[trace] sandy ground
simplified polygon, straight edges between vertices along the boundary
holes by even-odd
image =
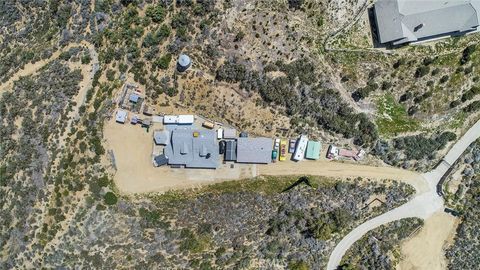
[[[105,124],[104,136],[108,149],[113,150],[114,153],[117,170],[114,176],[114,180],[121,193],[129,194],[147,192],[163,192],[169,190],[196,187],[202,184],[208,184],[228,180],[232,180],[255,177],[256,173],[256,165],[238,164],[234,164],[232,169],[230,164],[222,164],[220,168],[216,170],[200,169],[175,169],[167,167],[155,168],[152,163],[153,137],[153,131],[155,127],[150,129],[149,133],[143,128],[129,124],[117,124],[113,118]]]
[[[458,219],[442,211],[436,213],[426,220],[425,219],[425,224],[417,234],[403,243],[401,247],[402,260],[401,260],[397,269],[404,270],[412,270],[416,269],[421,270],[427,270],[446,269],[447,263],[445,259],[443,250],[445,245],[452,241],[458,223]]]

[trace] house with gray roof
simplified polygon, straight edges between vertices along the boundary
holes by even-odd
[[[272,161],[273,139],[260,137],[259,138],[243,137],[239,137],[237,140],[237,162],[242,163],[269,163]]]
[[[426,40],[448,36],[454,36],[461,35],[479,30],[480,14],[480,0],[377,0],[374,6],[374,14],[379,42],[385,44],[398,45],[413,42],[418,42]]]
[[[203,168],[216,169],[219,165],[219,148],[216,137],[216,131],[212,130],[199,130],[188,128],[178,128],[172,130],[169,138],[170,142],[163,151],[168,158],[168,165],[182,165],[188,168]]]

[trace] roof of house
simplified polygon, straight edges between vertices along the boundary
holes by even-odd
[[[395,45],[448,34],[466,32],[474,30],[479,26],[480,18],[480,0],[450,0],[440,1],[428,0],[424,1],[414,0],[378,0],[375,4],[375,14],[380,42],[385,43],[391,42]]]
[[[227,139],[232,139],[237,137],[237,133],[236,129],[226,128],[223,131],[223,137]]]
[[[161,130],[163,131],[154,131],[154,138],[155,144],[160,145],[166,145],[169,143],[170,137],[170,132],[166,130]]]
[[[127,111],[119,110],[118,110],[116,114],[116,122],[125,123],[128,114]]]
[[[232,140],[228,141],[226,141],[225,154],[224,160],[229,161],[236,161],[237,159],[237,155],[236,151],[237,145],[236,141]]]
[[[244,163],[270,163],[272,159],[271,157],[273,148],[273,139],[260,137],[258,138],[241,137],[237,139],[237,162]]]
[[[307,145],[306,156],[304,156],[308,159],[319,159],[320,155],[321,147],[321,143],[317,141],[313,141],[309,140]]]
[[[216,132],[212,130],[196,130],[189,128],[178,128],[172,130],[170,136],[170,144],[165,149],[165,153],[169,160],[168,164],[177,165],[185,165],[185,167],[196,168],[210,168],[214,169],[218,167],[219,163],[219,147],[216,140]],[[198,133],[198,136],[194,137],[193,132]]]
[[[140,96],[134,93],[131,93],[129,97],[129,101],[136,103],[137,103],[140,97]]]

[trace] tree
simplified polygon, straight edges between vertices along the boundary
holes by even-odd
[[[158,23],[162,22],[165,18],[166,14],[166,10],[165,9],[161,4],[156,4],[158,5],[147,7],[146,14],[147,16],[151,18],[153,22]]]
[[[104,196],[104,200],[107,205],[114,205],[116,204],[118,200],[116,195],[112,192],[107,192]]]

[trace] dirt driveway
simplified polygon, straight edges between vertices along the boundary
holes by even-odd
[[[255,165],[241,164],[229,164],[222,164],[217,170],[201,169],[175,169],[167,167],[155,168],[152,163],[153,139],[153,134],[154,126],[147,134],[146,129],[126,123],[127,124],[117,124],[113,118],[105,124],[104,136],[108,150],[113,150],[117,170],[114,176],[114,180],[117,186],[122,193],[126,194],[150,192],[163,192],[169,190],[197,187],[203,184],[210,184],[216,182],[241,179],[246,178],[251,178],[257,175]]]

